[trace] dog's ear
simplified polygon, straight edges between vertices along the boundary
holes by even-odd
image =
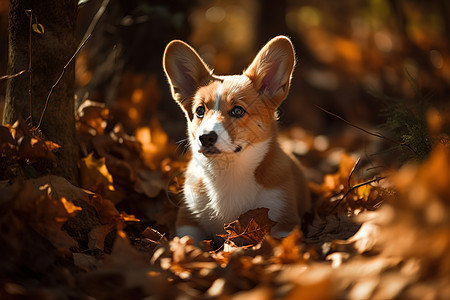
[[[253,83],[259,94],[266,95],[273,105],[275,105],[277,108],[286,97],[290,87],[290,83],[295,63],[295,54],[293,46],[289,38],[282,36],[278,36],[269,41],[259,52],[251,64],[244,72],[244,73]]]
[[[204,84],[211,76],[211,71],[193,48],[184,42],[179,40],[174,40],[168,44],[165,50],[163,60],[163,67],[170,84],[173,98],[186,110],[188,110],[187,104],[185,101],[193,96],[200,85]]]

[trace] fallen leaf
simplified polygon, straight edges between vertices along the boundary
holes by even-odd
[[[120,218],[120,214],[117,210],[114,204],[109,200],[102,197],[98,195],[94,195],[88,200],[88,204],[94,207],[97,212],[98,216],[99,219],[102,224],[115,224]]]
[[[93,193],[87,190],[85,190],[73,185],[63,177],[59,176],[52,175],[48,175],[33,179],[29,180],[30,184],[37,189],[47,185],[51,188],[47,189],[50,196],[54,198],[60,198],[64,197],[67,201],[72,202],[79,199],[87,199],[89,195],[93,195]]]
[[[15,208],[22,216],[26,218],[28,224],[37,232],[47,239],[57,248],[62,247],[69,248],[78,246],[77,242],[64,231],[61,229],[63,224],[71,217],[82,209],[75,205],[70,201],[63,197],[55,197],[55,194],[52,194],[52,186],[48,183],[36,188],[36,184],[43,181],[48,182],[48,176],[39,179],[27,181],[20,194],[15,201]],[[58,178],[54,178],[58,182]]]
[[[239,216],[237,220],[233,222],[224,225],[224,229],[229,234],[225,235],[219,235],[227,240],[233,240],[238,238],[242,238],[246,240],[255,245],[261,242],[267,234],[270,234],[271,229],[277,223],[269,219],[268,214],[269,209],[265,208],[257,208],[249,211]]]
[[[108,191],[114,191],[113,178],[106,167],[105,158],[94,158],[93,153],[91,153],[86,157],[81,159],[81,170],[82,186],[88,189],[103,195]]]
[[[77,132],[80,134],[86,134],[91,136],[100,135],[104,134],[104,129],[106,128],[107,120],[109,116],[109,110],[104,103],[97,102],[90,100],[84,100],[77,110]]]
[[[116,224],[110,223],[112,224],[100,225],[99,225],[95,227],[89,232],[88,237],[88,248],[91,250],[99,249],[103,251],[104,251],[104,243],[107,235],[111,232],[116,229]]]
[[[274,263],[280,263],[285,264],[296,263],[302,261],[302,257],[303,257],[302,253],[300,249],[301,245],[300,246],[302,235],[302,233],[298,227],[295,227],[288,236],[282,239],[280,244],[275,246],[273,250]]]
[[[166,297],[173,298],[176,290],[169,288],[169,278],[161,270],[149,264],[149,255],[139,252],[131,245],[124,231],[118,230],[111,254],[106,256],[101,266],[94,270],[79,276],[80,285],[92,296],[99,299],[130,298],[142,298],[149,296],[160,298]]]

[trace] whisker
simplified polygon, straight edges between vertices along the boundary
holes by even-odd
[[[176,142],[177,146],[176,151],[178,151],[181,145],[182,147],[183,143],[185,143],[184,146],[183,150],[180,152],[184,155],[186,152],[189,146],[189,142],[188,138],[184,138],[186,139],[182,139]]]
[[[182,139],[180,140],[175,142],[176,144],[180,144],[184,142],[188,141],[188,138],[184,138],[186,139]]]

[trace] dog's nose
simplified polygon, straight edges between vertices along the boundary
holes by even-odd
[[[200,141],[202,146],[205,147],[209,147],[213,146],[216,142],[218,137],[215,131],[211,131],[211,132],[204,134],[202,134],[199,138]]]

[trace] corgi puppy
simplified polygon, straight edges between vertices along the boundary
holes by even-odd
[[[287,236],[294,226],[300,225],[301,216],[310,209],[310,198],[306,180],[296,159],[284,152],[277,140],[277,109],[288,93],[296,59],[292,43],[287,37],[279,36],[269,41],[260,51],[242,75],[219,76],[214,74],[192,47],[182,41],[176,40],[169,43],[164,51],[163,66],[168,79],[173,97],[185,114],[188,125],[187,131],[192,157],[185,174],[184,195],[184,202],[179,210],[175,233],[179,236],[190,235],[197,243],[204,239],[218,240],[217,234],[224,234],[224,224],[234,221],[242,214],[252,209],[263,207],[268,208],[270,219],[278,223],[273,227],[271,234],[277,237]]]

